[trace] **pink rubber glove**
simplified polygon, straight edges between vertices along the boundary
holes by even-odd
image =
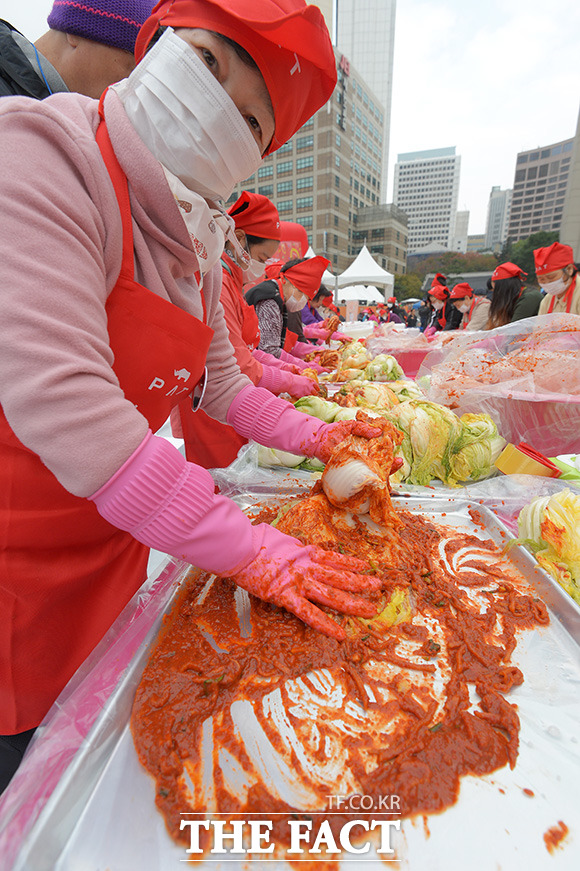
[[[301,370],[309,367],[311,364],[289,353],[282,349],[280,356],[280,360],[284,363],[297,366]],[[309,346],[310,352],[314,351],[314,346]]]
[[[274,368],[289,372],[293,374],[300,374],[301,368],[307,368],[304,364],[300,365],[296,365],[296,363],[286,363],[270,354],[259,349],[254,349],[251,353],[254,358],[264,365],[270,366]]]
[[[326,463],[334,446],[351,434],[367,438],[372,438],[380,435],[381,430],[365,422],[356,420],[327,423],[296,410],[292,405],[253,385],[248,385],[237,394],[227,413],[227,422],[241,435],[268,447],[276,448],[300,455],[317,458]]]
[[[331,339],[336,341],[345,342],[349,342],[351,341],[351,337],[347,336],[347,335],[337,331],[332,334]]]
[[[318,324],[308,324],[303,326],[303,332],[306,337],[310,339],[317,339],[326,342],[329,336],[329,330]]]
[[[295,358],[299,358],[302,360],[316,349],[317,346],[310,343],[304,343],[299,341],[295,343],[292,349],[292,356]]]
[[[358,560],[328,553],[313,546],[305,547],[297,540],[265,524],[253,525],[233,502],[214,493],[214,481],[206,470],[189,462],[167,441],[148,432],[144,440],[118,471],[90,499],[104,518],[113,525],[128,532],[144,544],[222,576],[230,576],[245,589],[292,611],[311,625],[338,638],[345,637],[341,628],[310,603],[310,599],[354,615],[373,616],[377,611],[367,599],[349,595],[345,590],[375,592],[380,586],[380,579],[350,573],[366,571],[366,564]],[[277,403],[281,401],[261,390]]]
[[[369,618],[376,616],[376,606],[367,599],[351,593],[377,593],[381,586],[378,578],[364,574],[368,569],[368,564],[358,559],[327,551],[315,546],[304,546],[296,539],[282,533],[273,527],[266,526],[263,531],[261,551],[255,559],[244,569],[231,577],[241,587],[262,599],[273,603],[293,613],[315,629],[340,641],[346,638],[345,630],[315,605],[324,605],[342,613]]]
[[[263,365],[263,374],[257,386],[264,388],[277,395],[284,392],[289,394],[294,397],[300,397],[310,395],[317,395],[321,392],[318,384],[313,380],[305,376],[296,375],[283,370]]]
[[[436,329],[434,326],[430,326],[425,329],[424,333],[425,337],[429,339],[430,338],[435,335],[436,331]]]

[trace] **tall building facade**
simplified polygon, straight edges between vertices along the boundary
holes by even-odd
[[[437,149],[399,154],[395,169],[393,202],[408,215],[408,248],[409,254],[432,242],[438,242],[453,250],[459,188],[461,158],[455,152],[455,147]]]
[[[314,250],[330,259],[333,271],[343,271],[352,260],[351,245],[354,217],[359,208],[378,205],[380,201],[382,148],[383,144],[381,110],[377,97],[345,56],[335,52],[339,81],[332,97],[280,150],[265,158],[257,173],[236,188],[230,201],[234,201],[243,189],[260,193],[270,198],[277,206],[281,220],[294,221],[303,225]]]
[[[455,251],[462,253],[466,253],[467,247],[469,222],[470,212],[467,210],[456,212],[455,228],[452,248]]]
[[[407,216],[403,211],[393,204],[383,204],[374,206],[360,208],[354,218],[354,225],[349,253],[356,256],[364,244],[366,244],[375,261],[394,275],[405,273],[407,264]]]
[[[577,262],[580,258],[580,112],[579,112],[568,179],[560,232],[560,242],[569,245],[573,248],[574,256]]]
[[[508,228],[508,236],[513,243],[541,230],[550,231],[559,231],[561,226],[564,203],[570,171],[574,139],[569,139],[557,143],[517,154],[511,209]]]
[[[512,194],[512,189],[501,190],[499,186],[492,186],[488,203],[485,239],[485,247],[491,251],[500,250],[507,239],[508,233],[509,219]]]
[[[382,107],[383,144],[382,167],[383,188],[380,201],[386,202],[388,170],[390,126],[392,95],[396,0],[336,0],[336,43],[339,50],[347,55],[363,79],[377,96]]]

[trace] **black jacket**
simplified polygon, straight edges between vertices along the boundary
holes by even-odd
[[[7,22],[0,18],[0,97],[19,95],[40,99],[49,96],[50,92],[41,76],[37,72],[13,37],[13,33],[20,33]]]

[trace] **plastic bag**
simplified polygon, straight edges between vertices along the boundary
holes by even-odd
[[[577,450],[579,445],[580,419],[580,315],[552,314],[518,321],[492,331],[461,335],[429,353],[420,367],[417,380],[431,400],[448,406],[460,414],[467,412],[486,412],[494,419],[502,436],[513,443],[524,441],[545,454],[553,455]]]

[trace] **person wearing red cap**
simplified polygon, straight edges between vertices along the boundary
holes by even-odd
[[[474,295],[473,288],[466,282],[462,282],[455,285],[450,292],[450,300],[457,310],[462,314],[462,318],[459,328],[472,331],[485,329],[487,324],[490,306],[490,301],[484,296]]]
[[[244,191],[228,212],[236,224],[235,234],[238,241],[249,257],[249,263],[242,259],[228,243],[221,259],[223,273],[222,278],[221,301],[230,338],[239,368],[257,386],[268,389],[274,394],[287,393],[294,397],[320,393],[316,382],[299,373],[310,364],[297,360],[293,363],[284,362],[258,349],[260,333],[256,310],[245,301],[243,292],[244,284],[257,279],[264,273],[264,264],[275,253],[280,241],[280,224],[278,212],[273,203],[265,196]],[[173,435],[184,439],[186,458],[206,468],[227,467],[236,457],[240,449],[248,441],[230,426],[213,419],[201,409],[194,413],[189,402],[185,400],[172,413],[172,425]]]
[[[546,295],[540,305],[538,313],[540,315],[556,312],[563,312],[580,315],[580,287],[577,281],[577,268],[575,264],[571,246],[556,242],[549,246],[533,250],[537,280],[541,289]]]
[[[541,292],[533,287],[526,287],[524,283],[527,274],[516,264],[507,262],[497,265],[491,277],[491,285],[493,292],[489,311],[488,330],[519,320],[537,315],[542,298]]]
[[[320,287],[322,276],[330,261],[323,257],[317,256],[312,258],[292,259],[283,264],[279,261],[267,265],[266,270],[267,280],[249,289],[246,293],[245,297],[248,304],[255,307],[260,327],[260,349],[279,358],[287,345],[288,319],[288,312],[301,312],[308,300],[314,298]]]
[[[0,240],[0,531],[3,566],[0,601],[0,790],[6,785],[31,734],[69,680],[145,580],[150,547],[232,580],[249,592],[291,612],[325,633],[344,640],[346,632],[320,606],[369,618],[377,611],[368,594],[378,592],[379,579],[366,575],[367,563],[305,545],[266,524],[253,525],[233,502],[217,494],[211,474],[187,460],[169,441],[155,434],[183,399],[263,445],[328,460],[334,447],[351,433],[373,439],[381,431],[362,420],[327,424],[303,413],[241,374],[228,335],[220,299],[222,271],[219,262],[225,242],[246,259],[223,205],[236,185],[256,171],[264,155],[283,145],[331,96],[336,80],[334,53],[321,11],[298,0],[170,0],[158,4],[137,38],[137,65],[129,77],[110,87],[98,102],[76,94],[59,94],[42,101],[17,96],[0,101],[0,210],[4,225]]]
[[[428,293],[428,300],[432,308],[432,313],[424,332],[427,337],[437,331],[445,330],[447,331],[457,329],[461,322],[462,315],[449,299],[449,290],[446,283],[447,280],[443,274],[437,273],[434,278]]]

